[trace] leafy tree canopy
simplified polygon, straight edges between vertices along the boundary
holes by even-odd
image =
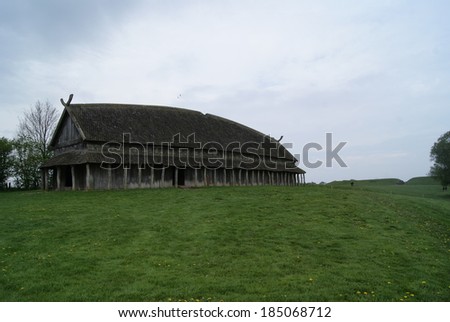
[[[431,159],[434,163],[430,170],[430,175],[438,178],[441,182],[444,187],[450,184],[450,130],[444,134],[436,141],[431,149],[430,156]]]
[[[12,167],[13,163],[12,153],[13,147],[13,145],[11,141],[4,137],[0,138],[0,189],[3,189],[4,186],[6,181],[11,174]]]

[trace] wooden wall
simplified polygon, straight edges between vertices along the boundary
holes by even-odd
[[[62,190],[121,189],[178,187],[227,186],[235,185],[240,186],[273,185],[298,185],[304,183],[304,177],[292,173],[237,169],[226,169],[224,168],[212,169],[203,168],[199,169],[177,169],[173,167],[164,168],[160,167],[151,168],[147,167],[139,169],[137,165],[132,165],[125,169],[121,166],[105,168],[101,168],[99,164],[81,164],[83,165],[61,166],[56,168],[57,189]]]
[[[79,133],[74,123],[68,114],[66,114],[62,122],[62,126],[60,127],[59,131],[56,135],[55,149],[56,149],[73,145],[82,141]]]

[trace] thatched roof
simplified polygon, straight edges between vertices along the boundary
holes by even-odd
[[[70,117],[80,135],[82,141],[91,143],[122,142],[124,134],[128,134],[132,142],[138,142],[145,145],[152,143],[156,145],[171,143],[173,147],[183,147],[194,146],[192,140],[195,134],[195,142],[199,142],[203,145],[210,142],[212,146],[222,150],[231,151],[240,145],[245,144],[247,148],[251,148],[253,154],[268,155],[270,146],[272,157],[280,158],[292,163],[296,161],[293,155],[277,141],[269,136],[236,122],[217,116],[187,109],[161,106],[113,104],[65,104],[65,109],[49,146],[54,149],[58,148],[58,137],[64,125],[64,120]],[[64,163],[71,164],[91,162],[100,160],[98,156],[94,157],[86,152],[71,152],[69,156],[67,153],[49,161],[44,166],[51,166]],[[178,135],[181,142],[174,142],[174,137]],[[261,143],[264,149],[254,149]]]

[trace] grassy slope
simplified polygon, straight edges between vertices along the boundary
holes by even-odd
[[[418,177],[412,178],[406,182],[406,184],[411,185],[440,185],[440,183],[436,178],[427,176],[423,176],[425,177]]]
[[[338,186],[349,186],[352,181],[354,184],[361,185],[379,186],[392,185],[398,184],[403,182],[402,180],[395,178],[385,178],[381,179],[377,179],[355,180],[350,180],[334,181],[330,183],[329,184],[329,185]]]
[[[0,301],[176,301],[180,300],[249,301],[449,301],[449,227],[450,199],[441,197],[427,198],[382,193],[347,187],[236,187],[182,190],[172,189],[96,192],[20,192],[0,194]]]
[[[359,190],[363,190],[379,192],[416,197],[423,197],[436,199],[436,198],[440,199],[445,198],[449,193],[442,191],[442,187],[439,182],[430,177],[416,177],[410,179],[404,184],[399,184],[402,180],[393,178],[385,179],[359,180],[353,180],[354,185],[351,189]],[[339,187],[345,187],[343,188],[351,187],[350,184],[351,180],[345,180],[341,181],[335,181],[328,184],[328,186]]]

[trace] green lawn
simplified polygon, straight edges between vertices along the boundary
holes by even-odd
[[[239,187],[79,192],[14,192],[0,193],[0,301],[295,301],[450,301],[450,262],[449,231],[450,197],[439,190],[429,193],[391,193],[391,187],[378,191],[356,186],[256,187]]]

